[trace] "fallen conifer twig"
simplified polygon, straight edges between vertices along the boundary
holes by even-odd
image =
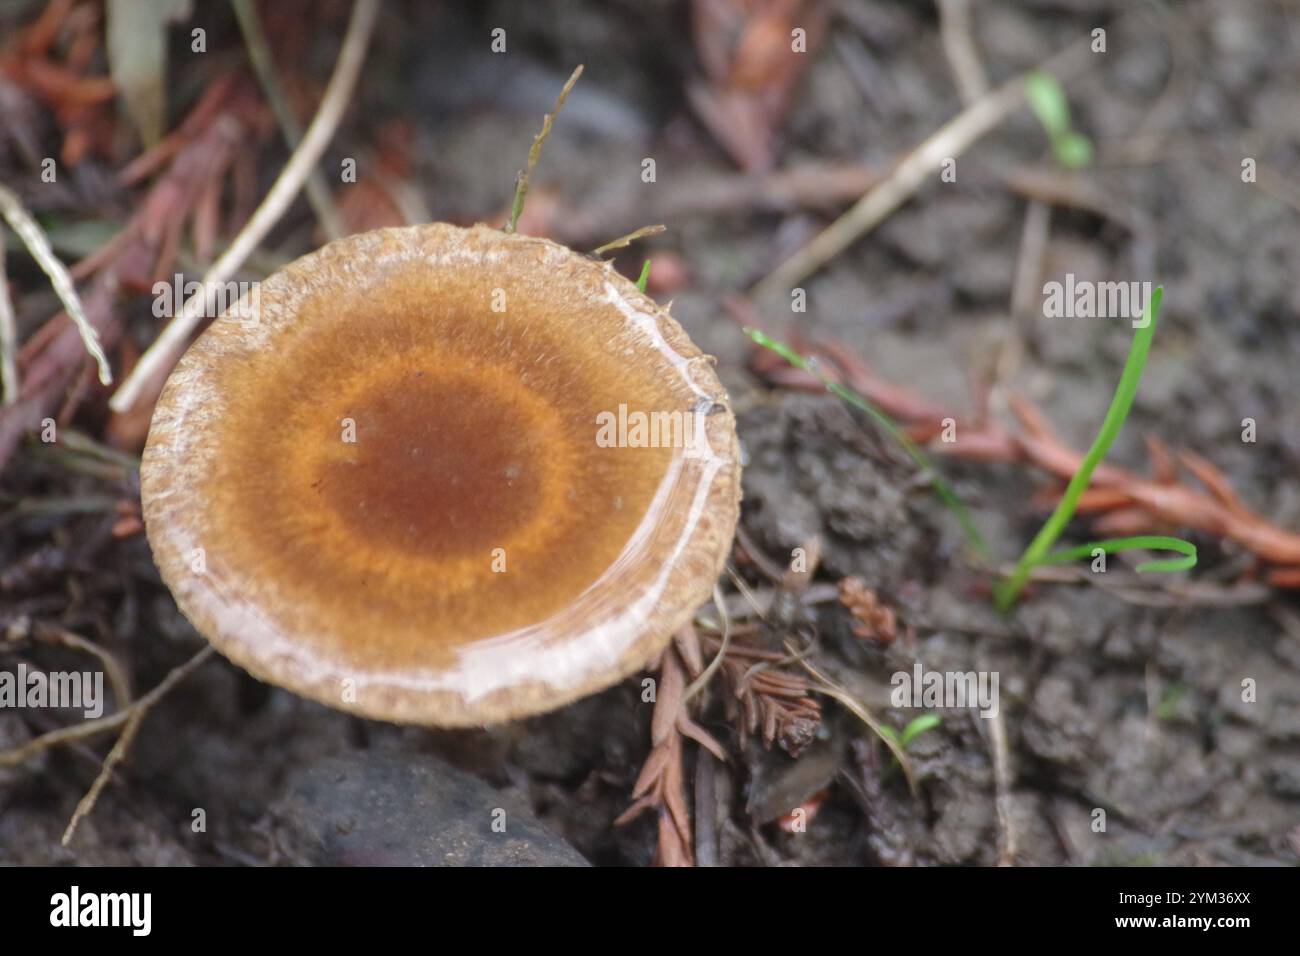
[[[862,640],[869,640],[884,644],[892,644],[898,637],[900,632],[896,615],[893,609],[881,601],[875,591],[860,577],[850,576],[841,579],[838,584],[840,602],[850,613],[852,620],[851,630],[854,636]],[[903,633],[910,633],[910,629],[904,629]]]
[[[703,670],[698,638],[692,625],[687,625],[661,656],[651,728],[652,748],[634,785],[632,805],[614,821],[616,825],[626,824],[651,809],[658,812],[658,838],[655,860],[659,866],[694,866],[692,826],[685,791],[683,760],[684,738],[688,737],[707,749],[721,761],[727,761],[725,750],[710,734],[691,719],[687,710],[686,683],[688,673],[692,671],[696,677]]]
[[[351,99],[379,9],[379,0],[356,0],[335,67],[316,113],[301,141],[262,202],[225,251],[204,276],[200,291],[190,298],[145,353],[108,403],[115,412],[122,413],[133,407],[150,381],[164,369],[173,366],[201,319],[207,299],[205,290],[230,278],[255,250],[293,201],[331,139]]]
[[[1204,491],[1179,482],[1175,463],[1158,442],[1150,446],[1154,473],[1150,479],[1111,464],[1099,464],[1079,503],[1078,512],[1114,519],[1100,524],[1108,534],[1133,536],[1182,527],[1237,543],[1267,566],[1263,578],[1274,587],[1300,588],[1300,533],[1279,527],[1246,507],[1232,491],[1227,477],[1208,461],[1185,451],[1177,461],[1205,487]],[[1011,396],[1008,402],[1020,428],[1014,429],[983,419],[983,415],[963,415],[920,396],[909,388],[885,381],[844,344],[826,337],[804,343],[804,351],[822,358],[821,372],[860,392],[904,425],[909,436],[934,452],[973,461],[1027,464],[1067,482],[1083,463],[1083,453],[1063,443],[1040,412],[1023,397]],[[805,391],[824,391],[823,378],[769,360],[761,349],[755,356],[755,371],[775,384]],[[975,427],[959,428],[955,442],[934,442],[944,429],[944,420],[977,422]]]
[[[43,419],[77,401],[84,390],[76,385],[76,378],[85,365],[85,349],[79,330],[60,312],[50,319],[19,349],[18,364],[21,374],[19,395],[15,403],[0,407],[0,471],[5,467],[27,432],[39,428]],[[96,280],[87,294],[85,301],[88,321],[96,328],[102,341],[111,346],[121,333],[122,325],[113,308],[113,298],[117,290],[116,277],[104,276]]]
[[[158,276],[169,274],[175,262],[183,228],[193,214],[198,197],[237,160],[236,148],[256,125],[255,103],[229,80],[218,79],[168,140],[171,145],[142,169],[153,171],[170,159],[170,166],[149,189],[124,227],[100,249],[71,268],[71,274],[79,280],[95,279],[85,297],[86,315],[106,348],[112,350],[123,332],[122,310],[115,305],[118,294],[125,289],[149,288]],[[25,433],[37,427],[45,416],[64,421],[85,390],[73,384],[83,366],[85,353],[78,330],[60,313],[47,320],[19,349],[18,361],[22,376],[18,402],[0,409],[0,469],[4,469]]]
[[[732,642],[722,660],[721,671],[728,693],[725,698],[725,714],[736,728],[743,746],[750,736],[759,737],[768,749],[775,743],[796,759],[815,739],[822,720],[820,703],[810,693],[810,685],[803,676],[781,669],[792,660],[783,653],[763,649],[746,643]],[[706,638],[706,645],[718,640],[721,654],[720,638]]]

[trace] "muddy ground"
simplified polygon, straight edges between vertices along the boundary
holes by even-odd
[[[731,761],[700,768],[689,745],[687,780],[712,780],[717,826],[701,857],[725,864],[1295,865],[1300,859],[1300,609],[1286,592],[1255,594],[1244,607],[1169,595],[1159,580],[1119,595],[1085,580],[1039,584],[1009,618],[991,611],[987,574],[970,563],[958,526],[898,451],[832,397],[771,389],[747,370],[752,350],[722,306],[829,221],[828,210],[692,209],[700,178],[736,168],[688,109],[683,84],[697,69],[684,4],[642,1],[559,5],[484,3],[470,16],[413,3],[386,11],[355,109],[330,155],[333,161],[367,145],[393,117],[413,124],[413,181],[434,218],[467,223],[500,215],[541,114],[575,62],[588,69],[546,148],[535,188],[562,201],[552,232],[578,241],[585,217],[606,231],[587,246],[662,217],[670,230],[619,261],[634,273],[644,253],[682,264],[690,281],[672,291],[673,312],[718,365],[735,403],[745,455],[743,533],[777,564],[816,535],[824,545],[819,584],[856,574],[893,606],[915,635],[884,646],[852,636],[849,612],[835,600],[813,603],[757,639],[814,641],[817,664],[887,723],[901,728],[913,715],[889,706],[890,675],[900,670],[997,671],[1007,755],[1002,799],[995,777],[995,723],[955,710],[911,745],[916,796],[866,726],[830,699],[819,739],[798,759],[740,738],[715,699],[700,721],[731,750]],[[972,38],[992,82],[1008,79],[1100,25],[1108,30],[1108,51],[1068,86],[1076,126],[1095,141],[1096,163],[1080,175],[1123,215],[1054,208],[1040,277],[1156,280],[1166,286],[1162,324],[1136,406],[1112,457],[1141,471],[1147,434],[1215,461],[1250,507],[1284,527],[1300,528],[1299,284],[1295,277],[1300,128],[1300,9],[1287,2],[1156,4],[1037,0],[975,3]],[[649,864],[655,849],[653,818],[615,828],[648,747],[650,711],[636,679],[546,717],[492,730],[449,733],[363,722],[256,682],[219,658],[203,667],[160,704],[69,848],[58,839],[108,746],[100,741],[63,748],[0,774],[0,863],[240,864],[385,859],[392,832],[337,853],[301,835],[359,789],[310,785],[323,760],[447,761],[496,788],[595,864]],[[1052,169],[1041,126],[1022,109],[959,157],[957,183],[932,183],[806,282],[808,312],[768,311],[774,330],[838,336],[884,376],[963,410],[974,407],[970,387],[1012,342],[1018,349],[993,402],[1013,390],[1032,397],[1066,441],[1085,446],[1102,418],[1133,333],[1123,321],[1044,319],[1037,304],[1015,324],[1008,318],[1027,205],[1000,174],[1024,163]],[[0,478],[0,615],[13,638],[27,619],[57,622],[106,646],[146,689],[202,645],[160,583],[143,536],[114,540],[112,500],[136,491],[79,474],[27,444]],[[772,149],[777,168],[830,159],[887,167],[962,109],[931,3],[839,2]],[[1045,517],[1032,500],[1043,479],[1022,467],[942,463],[1000,560],[1013,560]],[[1232,545],[1193,535],[1202,559],[1189,579],[1231,587],[1250,567]],[[300,205],[268,246],[287,257],[312,248],[310,213]],[[0,746],[12,746],[66,718],[0,711]],[[1,659],[75,668],[77,656],[15,640]],[[512,860],[462,856],[477,862],[568,861],[569,849],[543,836]],[[428,815],[394,813],[413,841],[457,806],[434,798]],[[482,36],[496,25],[508,29],[511,53],[493,59]],[[72,498],[108,506],[32,511],[20,502]],[[383,773],[376,787],[421,788],[424,774]],[[1269,184],[1241,182],[1245,156],[1271,172]],[[334,47],[328,41],[302,65],[323,77]],[[33,326],[51,307],[34,292],[20,313]],[[35,290],[29,262],[10,261],[16,285]],[[773,821],[805,805],[804,833]],[[104,427],[92,406],[75,424],[94,435]],[[132,332],[145,345],[154,333],[144,308]],[[657,158],[657,183],[640,182],[642,157]],[[1258,442],[1240,440],[1244,417],[1258,421]],[[217,43],[233,42],[230,23],[212,20]],[[739,573],[756,588],[769,582],[744,561]],[[191,828],[195,808],[206,812],[206,833]],[[1257,700],[1241,700],[1246,678],[1257,682]]]

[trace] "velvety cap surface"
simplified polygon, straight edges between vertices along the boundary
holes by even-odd
[[[729,548],[739,505],[739,470],[733,416],[711,365],[666,313],[608,266],[543,240],[436,224],[360,234],[332,243],[266,279],[253,297],[216,320],[179,362],[158,403],[140,474],[145,521],[157,563],[184,613],[223,653],[258,676],[334,706],[382,719],[449,725],[487,723],[544,711],[608,685],[643,666],[708,596]]]

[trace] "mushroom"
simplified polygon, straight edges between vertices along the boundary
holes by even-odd
[[[648,664],[710,594],[728,552],[738,515],[740,466],[733,414],[711,364],[672,317],[608,265],[548,241],[488,229],[434,224],[353,234],[297,260],[262,282],[256,296],[224,312],[180,359],[157,404],[141,469],[143,515],[156,563],[183,613],[221,653],[256,676],[342,710],[395,722],[455,726],[495,723],[547,711],[612,684]]]

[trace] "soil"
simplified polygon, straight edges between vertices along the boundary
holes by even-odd
[[[797,632],[826,673],[895,728],[916,715],[890,706],[891,675],[914,668],[999,674],[999,720],[953,709],[909,746],[917,793],[864,724],[830,699],[817,741],[797,759],[738,736],[716,698],[700,720],[731,752],[723,765],[687,745],[687,780],[712,780],[719,864],[1295,865],[1300,862],[1300,610],[1287,592],[1267,592],[1239,607],[1160,599],[1160,584],[1118,595],[1086,580],[1037,584],[1009,617],[991,610],[988,575],[970,562],[959,526],[900,451],[834,397],[770,389],[747,369],[752,347],[721,307],[829,221],[822,211],[690,211],[693,183],[735,168],[689,111],[683,85],[695,67],[685,6],[666,0],[561,5],[486,2],[467,15],[413,3],[385,13],[355,108],[326,165],[364,148],[384,121],[403,116],[415,124],[414,180],[434,218],[467,223],[501,214],[539,119],[575,62],[588,68],[544,149],[534,193],[561,197],[573,224],[676,194],[668,232],[618,259],[633,274],[647,255],[684,264],[690,283],[672,292],[673,312],[717,365],[734,401],[746,461],[742,529],[751,546],[779,565],[817,535],[823,544],[819,583],[860,576],[914,632],[885,647],[852,635],[850,613],[836,600],[815,602],[761,633],[773,648]],[[1206,2],[1128,12],[1129,3],[977,3],[972,38],[995,85],[1102,25],[1109,50],[1068,87],[1075,125],[1094,140],[1097,161],[1081,175],[1137,228],[1096,212],[1054,208],[1041,278],[1147,278],[1165,285],[1164,314],[1135,408],[1111,457],[1134,470],[1146,469],[1144,435],[1212,459],[1251,508],[1284,527],[1300,528],[1300,411],[1294,398],[1300,341],[1295,171],[1300,169],[1300,20],[1282,4]],[[260,684],[219,658],[205,665],[160,703],[69,848],[58,840],[108,744],[79,743],[0,773],[0,863],[253,864],[317,861],[301,844],[339,799],[375,797],[361,786],[312,804],[302,786],[350,760],[445,761],[469,774],[465,800],[429,798],[430,815],[478,812],[485,781],[595,864],[650,864],[656,847],[653,815],[616,827],[649,746],[650,715],[638,678],[547,716],[487,731],[445,732],[364,722]],[[1103,416],[1133,335],[1125,321],[1008,317],[1027,205],[1001,178],[1009,167],[1050,163],[1041,126],[1023,110],[960,155],[957,183],[934,182],[806,282],[807,313],[771,312],[774,329],[839,337],[884,377],[958,408],[973,409],[970,380],[988,373],[1013,328],[1020,356],[1003,385],[1033,399],[1068,443],[1086,447]],[[97,642],[126,663],[136,689],[147,689],[203,645],[160,584],[143,536],[113,539],[114,512],[88,504],[131,493],[25,446],[0,477],[0,624],[11,639],[0,662],[81,667],[77,655],[22,639],[30,621],[56,622]],[[776,167],[832,159],[888,166],[962,109],[931,3],[839,4],[775,144]],[[1022,468],[941,462],[1000,561],[1013,560],[1046,516],[1032,500],[1043,481]],[[1250,569],[1231,545],[1197,536],[1202,559],[1192,579],[1230,585]],[[65,719],[0,710],[0,750]],[[301,204],[270,246],[289,256],[311,248],[310,211]],[[573,861],[538,827],[510,862]],[[511,53],[495,58],[480,39],[496,24],[507,28]],[[1242,183],[1241,159],[1252,156],[1274,185]],[[588,247],[644,223],[612,217]],[[376,789],[418,785],[389,771],[374,777]],[[997,785],[997,733],[1006,734],[1006,777]],[[35,509],[19,503],[70,499],[86,507]],[[657,183],[640,181],[642,157],[657,159]],[[371,847],[351,845],[339,859],[373,859]],[[1257,421],[1258,441],[1242,442],[1242,419]],[[75,425],[94,434],[103,424],[90,411]],[[421,826],[415,815],[395,813],[393,828]],[[806,830],[779,821],[803,806]],[[496,861],[471,845],[458,860]],[[740,567],[751,586],[765,583],[753,566]],[[19,314],[49,314],[34,297]],[[220,21],[213,42],[235,35]],[[1088,540],[1081,520],[1069,540]]]

